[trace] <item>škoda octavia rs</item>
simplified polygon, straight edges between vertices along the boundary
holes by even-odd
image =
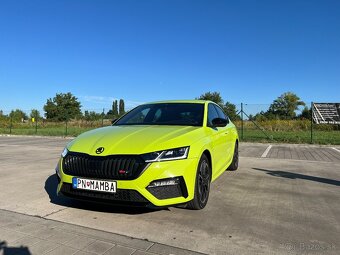
[[[133,205],[166,206],[181,204],[186,204],[189,209],[201,209],[206,206],[209,196],[211,182],[215,180],[227,169],[236,170],[238,166],[238,135],[235,126],[218,105],[210,101],[194,100],[186,101],[167,101],[143,104],[133,109],[117,120],[110,126],[96,129],[81,134],[67,145],[62,154],[56,170],[59,182],[57,193],[73,198],[112,203]]]

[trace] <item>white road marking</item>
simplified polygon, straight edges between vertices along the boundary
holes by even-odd
[[[334,147],[332,147],[332,149],[340,153],[340,150]]]
[[[269,145],[263,153],[261,157],[262,158],[266,158],[269,152],[272,147],[272,145]]]

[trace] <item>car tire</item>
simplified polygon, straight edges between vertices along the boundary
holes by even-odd
[[[230,165],[227,170],[232,171],[236,171],[238,168],[239,158],[238,143],[236,140],[234,151],[232,163]]]
[[[206,205],[208,201],[210,191],[211,175],[211,167],[208,159],[206,155],[204,154],[203,154],[200,159],[196,173],[196,177],[194,195],[194,199],[190,201],[187,205],[187,208],[193,210],[198,210],[203,209]]]

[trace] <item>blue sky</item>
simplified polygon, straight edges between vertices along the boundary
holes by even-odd
[[[79,98],[84,109],[109,109],[113,98],[124,98],[127,106],[131,107],[142,102],[169,99],[189,99],[197,97],[206,91],[219,91],[226,101],[234,103],[270,103],[283,92],[294,91],[305,101],[340,102],[340,1],[263,0],[235,1],[164,0],[150,1],[135,0],[109,1],[98,0],[34,1],[0,0],[0,109],[9,110],[16,108],[27,110],[34,108],[41,109],[48,98],[60,92],[71,92]]]

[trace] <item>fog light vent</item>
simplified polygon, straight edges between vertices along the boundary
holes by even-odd
[[[188,197],[187,190],[183,177],[174,177],[176,178],[171,178],[158,180],[151,182],[147,188],[148,191],[154,196],[158,199],[166,199],[178,197],[185,197],[186,199],[187,195]]]

